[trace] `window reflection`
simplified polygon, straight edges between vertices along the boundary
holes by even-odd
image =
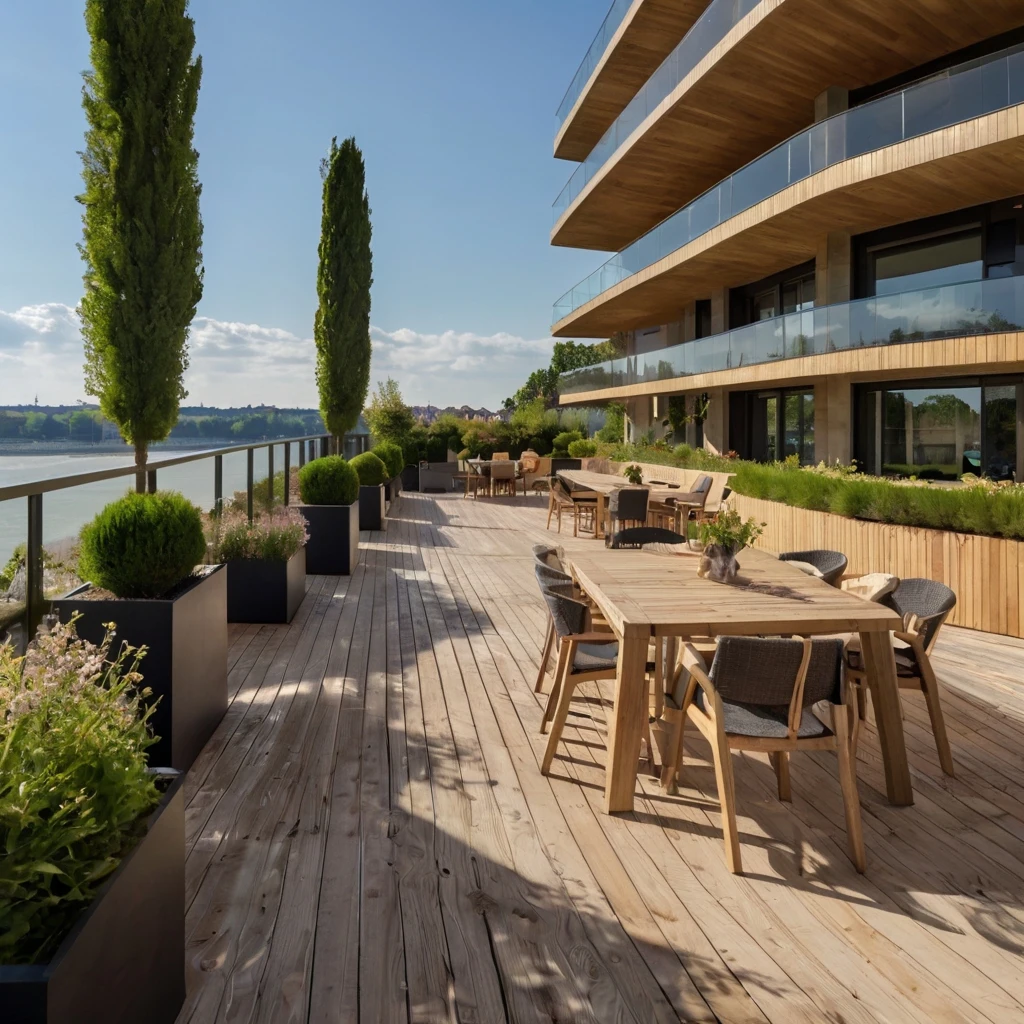
[[[872,254],[876,295],[887,295],[930,288],[967,281],[981,280],[984,276],[981,231],[977,229],[951,236],[944,236],[876,250]]]
[[[1017,461],[1017,388],[1013,385],[984,387],[984,459],[985,473],[994,480],[1009,480],[1014,478]]]

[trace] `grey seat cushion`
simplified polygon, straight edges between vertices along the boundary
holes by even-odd
[[[898,676],[906,678],[915,677],[919,674],[915,655],[912,648],[906,647],[893,650],[895,659]],[[864,663],[859,649],[853,646],[849,646],[846,651],[846,658],[848,666],[855,671],[863,671]]]
[[[773,707],[732,702],[723,700],[724,728],[727,734],[753,737],[785,739],[788,734],[788,706]],[[799,738],[809,738],[830,735],[831,731],[814,715],[810,708],[804,708],[798,734]],[[704,708],[704,693],[698,686],[694,701],[699,707]]]
[[[580,673],[611,670],[615,670],[617,664],[618,650],[618,643],[606,644],[580,644],[576,650],[572,671]]]

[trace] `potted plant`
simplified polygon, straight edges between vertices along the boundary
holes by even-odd
[[[387,500],[392,503],[396,502],[402,487],[402,474],[405,467],[405,457],[402,449],[398,444],[388,441],[381,441],[370,450],[384,463],[388,478],[386,484]]]
[[[735,508],[727,508],[714,519],[702,522],[698,528],[699,538],[704,547],[698,573],[702,577],[706,576],[715,582],[730,582],[736,578],[738,567],[737,554],[761,535],[765,524],[758,524],[752,517],[744,522]]]
[[[227,622],[238,623],[290,623],[305,595],[307,524],[302,514],[294,507],[278,507],[250,523],[241,509],[230,505],[220,516],[211,517],[209,525],[208,556],[212,562],[225,564],[227,568]]]
[[[305,552],[307,574],[346,575],[351,573],[358,561],[359,515],[358,503],[359,483],[357,473],[342,456],[327,456],[309,462],[299,471],[300,511],[307,524],[308,536]]]
[[[0,846],[5,852],[0,870],[0,1020],[21,1024],[74,1024],[101,1020],[106,1024],[173,1024],[185,997],[185,827],[182,779],[158,775],[146,765],[153,708],[139,684],[139,651],[126,647],[111,661],[112,632],[97,646],[78,638],[73,621],[42,633],[20,660],[9,645],[0,647]]]
[[[635,486],[643,485],[643,476],[641,467],[636,464],[630,464],[623,469],[623,474],[627,479],[629,483]]]
[[[371,452],[367,451],[351,460],[351,465],[358,475],[359,481],[359,530],[364,531],[378,531],[382,529],[385,515],[385,495],[384,484],[387,478],[387,469],[381,459]]]
[[[53,611],[63,623],[78,615],[78,635],[95,644],[102,643],[107,623],[116,623],[118,635],[130,645],[148,648],[146,684],[158,701],[153,718],[154,731],[159,738],[150,755],[154,764],[187,771],[227,710],[227,575],[222,565],[202,565],[207,551],[200,510],[174,491],[148,495],[131,493],[105,507],[81,533],[78,576],[88,582],[53,602]]]

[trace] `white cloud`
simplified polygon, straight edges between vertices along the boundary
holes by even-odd
[[[407,328],[389,332],[372,326],[373,359],[371,373],[373,382],[394,376],[410,404],[484,405],[494,409],[525,380],[531,371],[549,362],[553,339],[529,340],[505,333],[486,336],[468,332],[423,333]],[[279,328],[199,317],[193,323],[190,344],[190,367],[186,375],[187,403],[226,406],[264,403],[287,407],[316,405],[313,340]],[[79,321],[73,308],[63,303],[47,303],[0,313],[0,405],[28,403],[37,395],[42,403],[70,403],[85,397],[82,381],[83,352]]]

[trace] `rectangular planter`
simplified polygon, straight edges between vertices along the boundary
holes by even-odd
[[[0,967],[0,1021],[29,1024],[174,1024],[185,997],[185,828],[183,776],[173,782],[147,823],[146,834],[121,862],[47,964]]]
[[[306,552],[303,546],[286,562],[249,559],[227,561],[227,607],[228,623],[290,623],[305,596],[306,570]]]
[[[409,465],[404,468],[401,475],[401,487],[403,491],[417,492],[419,489],[419,467],[416,465]]]
[[[380,531],[383,527],[383,523],[385,516],[385,486],[383,484],[369,486],[361,485],[359,492],[359,531]]]
[[[398,500],[402,487],[402,480],[401,476],[397,476],[386,482],[387,499],[389,503],[393,505]]]
[[[227,708],[227,573],[224,566],[217,566],[170,599],[124,599],[90,600],[81,596],[91,588],[90,583],[53,602],[53,611],[63,623],[79,612],[78,635],[96,644],[103,640],[105,623],[116,622],[116,641],[149,648],[140,668],[146,685],[159,700],[151,722],[158,741],[148,752],[151,765],[187,771],[223,717]]]
[[[309,538],[306,548],[306,573],[312,575],[350,575],[358,562],[359,522],[359,502],[349,505],[302,505],[298,507],[308,524]]]

